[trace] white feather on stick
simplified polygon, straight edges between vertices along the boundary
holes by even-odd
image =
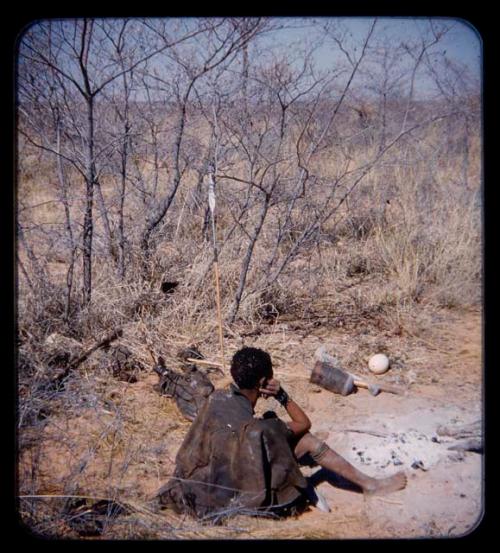
[[[213,217],[213,215],[215,210],[216,199],[215,198],[215,183],[213,177],[213,176],[210,172],[209,177],[208,199],[209,206]]]

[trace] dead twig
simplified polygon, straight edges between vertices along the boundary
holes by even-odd
[[[372,430],[354,429],[350,428],[348,429],[344,429],[343,432],[350,432],[366,434],[371,435],[377,437],[385,438],[389,437],[389,434],[383,432]]]
[[[403,502],[389,499],[379,496],[374,495],[373,498],[383,502],[385,503],[397,505],[404,505],[404,503]]]
[[[69,364],[67,368],[68,372],[75,369],[82,363],[94,352],[98,349],[105,347],[123,335],[123,330],[120,328],[114,330],[98,342],[89,348],[81,355],[76,359]]]

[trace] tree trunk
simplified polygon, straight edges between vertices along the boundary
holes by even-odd
[[[228,320],[228,323],[232,324],[236,317],[241,301],[242,296],[245,286],[248,272],[253,254],[254,248],[261,231],[269,208],[270,198],[270,194],[266,194],[265,200],[262,207],[257,225],[255,228],[249,244],[247,250],[240,273],[239,283]]]
[[[97,204],[99,209],[99,211],[104,229],[104,239],[106,246],[107,251],[116,264],[118,258],[113,238],[113,234],[111,228],[107,207],[106,207],[99,180],[95,176],[94,185],[96,193]]]
[[[64,172],[62,157],[59,154],[57,158],[58,176],[59,182],[65,214],[66,231],[70,245],[70,257],[68,270],[66,276],[66,289],[65,312],[64,319],[68,322],[71,309],[71,300],[73,284],[74,267],[76,255],[76,247],[71,224],[71,215],[69,207],[67,184]],[[57,153],[60,154],[60,122],[58,119],[57,124]]]
[[[91,95],[86,98],[87,104],[87,120],[88,124],[87,133],[86,189],[86,198],[83,231],[83,302],[84,306],[88,305],[91,301],[92,287],[92,250],[93,228],[93,198],[96,175],[94,155],[94,100]]]
[[[180,167],[180,156],[187,115],[187,104],[191,90],[197,78],[193,78],[182,100],[179,126],[176,138],[174,153],[174,168],[175,174],[171,191],[160,203],[157,209],[148,217],[145,229],[142,236],[141,247],[145,256],[145,265],[147,261],[150,251],[150,241],[151,235],[164,218],[170,207],[174,199],[180,184],[182,177],[182,173]]]
[[[122,153],[121,184],[119,210],[118,233],[118,275],[122,281],[125,277],[125,246],[124,223],[124,208],[126,188],[127,163],[128,161],[128,133],[130,129],[128,122],[125,125],[125,138]]]

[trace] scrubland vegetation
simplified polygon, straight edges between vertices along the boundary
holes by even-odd
[[[123,482],[142,478],[135,455],[157,467],[162,439],[187,427],[174,408],[157,395],[142,404],[137,392],[126,395],[122,388],[96,360],[99,352],[74,371],[62,370],[87,347],[119,327],[135,362],[149,370],[157,355],[174,364],[178,349],[195,343],[209,359],[218,356],[212,232],[207,196],[209,174],[216,182],[216,227],[227,363],[232,349],[268,327],[342,327],[354,335],[366,325],[399,335],[424,333],[436,311],[481,305],[481,111],[479,86],[458,62],[448,59],[440,46],[451,26],[445,21],[428,23],[418,40],[398,43],[387,39],[384,19],[369,23],[364,35],[350,37],[340,20],[223,19],[42,21],[27,29],[20,39],[18,58],[18,150],[17,215],[19,437],[21,514],[29,526],[43,535],[71,535],[67,497],[85,495],[114,501],[100,505],[109,516],[120,510],[127,523],[114,530],[113,537],[180,537],[197,534],[191,526],[165,526],[165,519],[147,507],[144,488],[135,496]],[[49,439],[68,447],[78,442],[71,469],[51,483],[38,475],[38,458]],[[289,27],[310,26],[305,38],[283,41]],[[84,413],[100,409],[104,411],[85,432]],[[65,358],[49,339],[54,333],[65,338]],[[319,62],[318,49],[331,49],[331,63]],[[58,454],[51,453],[56,473]],[[33,497],[52,495],[51,501]]]

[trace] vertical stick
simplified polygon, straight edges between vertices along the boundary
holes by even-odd
[[[219,333],[219,342],[220,346],[221,358],[222,367],[225,368],[224,345],[222,323],[221,309],[220,290],[220,284],[219,273],[218,262],[217,259],[214,263],[215,276],[216,288],[217,312],[218,319]]]
[[[216,236],[215,221],[215,182],[213,172],[209,171],[209,184],[208,197],[212,223],[212,229],[214,253],[214,269],[215,273],[216,295],[217,312],[219,331],[219,340],[222,366],[225,367],[224,350],[221,309],[220,290],[220,283],[218,263],[218,253]]]

